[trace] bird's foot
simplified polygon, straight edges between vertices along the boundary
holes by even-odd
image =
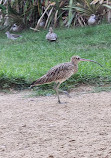
[[[70,99],[71,97],[67,91],[58,90],[68,96]]]
[[[62,102],[59,100],[58,99],[58,104],[66,104],[68,102]]]
[[[62,101],[58,100],[58,103],[61,104],[61,102]]]
[[[70,98],[71,98],[70,94],[66,91],[64,91],[65,94]]]

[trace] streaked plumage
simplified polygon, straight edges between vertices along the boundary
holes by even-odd
[[[61,82],[61,83],[67,79],[71,76],[72,76],[72,75],[74,72],[74,65],[73,65],[69,62],[70,63],[66,63],[60,64],[50,69],[47,73],[48,74],[46,74],[40,78],[36,81],[33,83],[38,85],[41,84],[42,84],[54,82]]]
[[[46,36],[46,39],[50,41],[56,41],[57,40],[57,36],[53,31],[52,26],[51,28],[50,26],[49,31]]]
[[[8,30],[5,34],[7,35],[7,38],[14,40],[15,40],[20,37],[23,37],[21,35],[13,34],[11,34]]]
[[[44,84],[48,84],[52,82],[55,82],[57,85],[55,89],[58,97],[58,102],[61,103],[60,100],[59,96],[58,89],[61,83],[68,79],[69,78],[78,71],[78,62],[81,61],[89,61],[94,62],[98,64],[98,63],[92,60],[87,59],[83,59],[78,56],[74,56],[72,57],[70,62],[63,63],[55,66],[50,69],[47,73],[40,78],[33,82],[30,87],[34,87],[35,86]],[[100,63],[99,65],[101,66]]]

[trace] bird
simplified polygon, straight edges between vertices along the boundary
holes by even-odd
[[[70,62],[67,62],[59,64],[53,67],[44,75],[35,81],[33,82],[32,83],[30,87],[31,88],[35,86],[41,85],[44,84],[49,84],[53,82],[55,82],[55,86],[54,88],[56,92],[58,100],[58,103],[61,103],[59,95],[59,87],[61,84],[62,83],[68,79],[74,74],[78,71],[78,63],[81,61],[87,61],[94,62],[100,65],[101,66],[100,64],[93,60],[92,60],[81,58],[78,56],[72,56]]]
[[[42,29],[45,25],[45,20],[43,18],[42,22],[41,20],[39,25]]]
[[[19,28],[19,26],[17,24],[13,24],[10,30],[11,31],[17,32]]]
[[[46,40],[50,40],[48,41],[52,42],[57,40],[57,33],[56,35],[53,31],[53,28],[51,27],[50,26],[49,31],[46,36]]]
[[[24,27],[24,25],[22,24],[17,25],[16,23],[15,23],[11,26],[10,31],[16,32],[20,32],[23,31]]]
[[[12,34],[8,31],[4,34],[6,34],[8,39],[16,40],[17,39],[20,37],[23,37],[21,35],[13,34]]]
[[[93,14],[89,17],[88,21],[88,25],[94,25],[95,24],[97,19],[95,14]]]

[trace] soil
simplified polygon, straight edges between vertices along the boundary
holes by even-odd
[[[0,158],[111,158],[111,92],[107,92],[91,93],[91,87],[80,87],[74,91],[70,93],[71,99],[64,95],[60,95],[60,98],[63,104],[57,104],[57,96],[35,97],[31,97],[31,92],[27,91],[17,92],[13,92],[9,94],[0,93]]]

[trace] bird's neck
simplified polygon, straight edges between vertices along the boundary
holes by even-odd
[[[7,37],[10,37],[10,34],[8,32]]]
[[[77,72],[78,70],[78,64],[74,64],[74,72]]]
[[[74,66],[74,72],[76,73],[78,70],[78,63],[76,63],[72,62],[72,63]]]

